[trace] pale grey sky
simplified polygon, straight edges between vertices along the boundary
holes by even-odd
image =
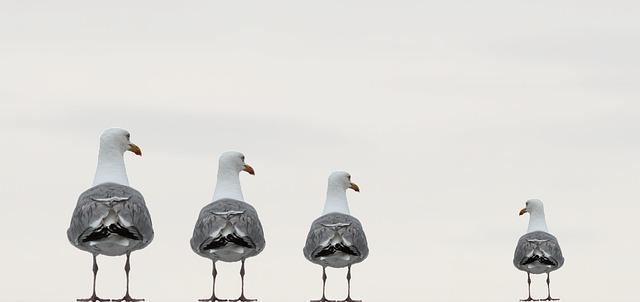
[[[132,294],[152,302],[190,301],[210,295],[210,262],[191,252],[188,243],[198,211],[212,198],[219,153],[228,150],[243,151],[257,176],[241,176],[246,199],[259,209],[268,245],[263,253],[247,262],[247,295],[266,302],[306,300],[319,297],[321,269],[305,260],[301,251],[310,222],[322,211],[327,175],[337,169],[349,171],[363,192],[348,194],[352,213],[362,221],[370,242],[371,256],[353,269],[353,297],[376,302],[400,297],[420,301],[515,301],[526,296],[526,276],[511,265],[516,240],[525,231],[528,218],[516,216],[528,197],[544,200],[550,229],[559,239],[566,258],[565,267],[551,275],[554,295],[569,301],[633,301],[637,298],[639,185],[640,77],[640,5],[635,1],[197,1],[178,4],[174,1],[1,1],[0,7],[0,138],[3,143],[0,159],[0,232],[2,237],[0,291],[6,301],[70,301],[90,294],[92,257],[67,243],[65,232],[78,195],[91,184],[96,162],[98,135],[106,127],[117,126],[129,129],[145,157],[126,157],[130,183],[146,196],[157,235],[151,246],[132,255]],[[112,299],[124,294],[124,258],[99,257],[98,294]],[[219,293],[225,298],[239,295],[239,264],[220,265]],[[346,288],[343,271],[329,270],[328,297],[343,298]],[[539,297],[546,294],[543,276],[534,279],[534,294]]]

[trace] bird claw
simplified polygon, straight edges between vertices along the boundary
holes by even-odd
[[[354,300],[349,297],[348,296],[345,300],[337,301],[338,302],[362,302],[362,300]]]
[[[548,297],[544,299],[540,299],[537,301],[558,301],[561,299],[553,298],[549,296],[550,297]]]
[[[330,300],[323,297],[324,298],[322,298],[318,300],[312,300],[309,302],[340,302],[336,300]]]
[[[109,302],[112,300],[108,299],[104,299],[97,297],[95,294],[90,297],[91,298],[80,299],[76,299],[77,302]]]
[[[141,302],[146,300],[144,299],[137,299],[131,298],[127,293],[123,298],[119,299],[111,299],[111,302]]]
[[[227,301],[231,302],[255,302],[258,300],[256,299],[249,299],[245,297],[243,295],[236,299],[231,299]]]
[[[530,297],[526,299],[524,299],[518,300],[523,302],[534,301],[541,301],[538,299],[534,299]]]
[[[216,297],[210,297],[212,298],[204,299],[198,299],[199,302],[228,302],[231,300],[225,299],[220,299]]]

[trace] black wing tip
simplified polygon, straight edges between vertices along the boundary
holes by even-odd
[[[320,250],[313,254],[313,257],[316,258],[328,256],[334,254],[336,251],[335,247],[332,245],[330,245]]]
[[[520,263],[520,265],[527,265],[537,261],[538,262],[545,265],[556,266],[558,265],[558,263],[549,258],[537,255],[533,255],[532,257],[523,258]]]
[[[107,238],[110,234],[109,230],[104,226],[102,226],[98,228],[93,230],[92,232],[85,236],[83,236],[81,241],[85,243],[91,241],[95,241]]]
[[[201,246],[200,250],[205,250],[216,249],[224,246],[228,243],[225,237],[219,236],[220,237],[213,238],[210,240],[205,241]]]
[[[124,227],[121,224],[118,223],[109,225],[109,231],[110,231],[119,235],[123,237],[124,237],[135,240],[139,240],[141,239],[137,234],[133,232],[129,229]]]
[[[225,246],[229,243],[233,243],[239,246],[247,248],[256,248],[255,244],[247,237],[238,237],[235,233],[231,233],[226,236],[219,236],[206,241],[201,245],[201,250],[207,250],[220,248]]]
[[[227,240],[236,244],[237,245],[248,248],[255,248],[255,244],[247,237],[240,237],[233,233],[228,235],[227,236]]]
[[[340,243],[336,244],[336,249],[337,249],[347,254],[355,256],[360,256],[360,254],[358,250],[352,246],[346,246]]]
[[[321,249],[315,253],[313,253],[313,257],[316,258],[329,256],[334,254],[339,251],[349,255],[356,256],[358,257],[362,255],[361,254],[356,248],[351,246],[347,246],[341,243],[338,243],[334,245],[329,245]]]
[[[136,232],[124,227],[119,224],[112,224],[108,226],[103,225],[98,228],[93,230],[87,235],[82,237],[81,241],[85,243],[92,241],[98,241],[104,239],[108,237],[112,234],[116,234],[121,236],[127,238],[135,240],[141,240],[140,236]]]

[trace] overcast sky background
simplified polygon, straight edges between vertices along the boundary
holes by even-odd
[[[198,211],[212,199],[219,153],[229,150],[243,151],[257,176],[241,175],[245,198],[257,208],[265,229],[267,246],[263,253],[247,261],[246,294],[266,302],[317,300],[321,292],[321,268],[306,261],[301,252],[310,223],[321,213],[329,172],[339,169],[351,172],[362,193],[348,193],[352,213],[362,221],[370,243],[370,257],[353,269],[353,297],[375,302],[404,298],[413,301],[515,301],[526,296],[526,274],[511,266],[516,240],[525,232],[528,218],[516,215],[528,197],[544,200],[550,229],[558,238],[566,258],[565,267],[552,274],[552,294],[566,301],[637,301],[639,184],[640,78],[640,4],[636,1],[194,1],[34,1],[4,0],[0,4],[0,187],[1,205],[0,293],[5,301],[69,301],[90,296],[92,256],[69,245],[65,232],[78,195],[92,184],[100,132],[111,125],[127,128],[145,156],[125,155],[131,185],[144,193],[157,234],[151,246],[132,255],[132,295],[152,302],[189,301],[210,296],[210,261],[193,254],[188,244]],[[124,258],[99,257],[98,295],[116,299],[124,295]],[[239,264],[219,265],[219,295],[231,298],[239,296]],[[328,296],[337,300],[346,294],[345,270],[329,270]],[[534,297],[546,297],[544,276],[534,278]]]

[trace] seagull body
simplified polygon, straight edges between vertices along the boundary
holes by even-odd
[[[529,212],[530,218],[527,233],[520,238],[517,244],[513,261],[514,266],[519,270],[527,272],[529,289],[529,298],[520,301],[535,301],[531,298],[530,287],[531,281],[530,274],[547,274],[548,296],[545,300],[547,301],[558,300],[551,298],[549,286],[550,280],[550,273],[562,267],[564,263],[564,259],[557,239],[548,230],[546,222],[543,203],[539,200],[535,199],[527,200],[526,207],[520,211],[520,216]]]
[[[514,266],[520,270],[533,274],[538,274],[549,273],[558,269],[563,266],[564,260],[557,239],[552,235],[546,232],[540,231],[535,231],[524,235],[519,239],[514,257]]]
[[[359,220],[352,216],[344,213],[333,212],[321,216],[312,223],[307,239],[304,250],[305,257],[310,261],[324,267],[343,268],[363,261],[368,256],[368,248],[366,238],[361,224]]]
[[[235,262],[257,255],[264,249],[265,243],[263,232],[257,213],[254,207],[243,201],[233,199],[225,198],[213,202],[203,208],[200,213],[191,242],[192,249],[199,255],[214,261]]]
[[[234,301],[256,301],[244,298],[244,275],[245,259],[258,255],[265,248],[265,241],[262,227],[256,209],[245,201],[242,192],[239,179],[239,172],[244,171],[254,175],[253,168],[244,163],[244,155],[237,152],[225,152],[220,156],[217,182],[214,194],[213,201],[202,209],[196,222],[190,243],[192,250],[197,254],[213,261],[213,289],[212,297],[208,299],[203,299],[199,301],[226,301],[217,298],[215,294],[215,282],[217,274],[216,261],[231,262],[242,261],[240,274],[242,279],[242,291],[240,297]]]
[[[136,190],[130,187],[115,183],[104,183],[91,188],[81,194],[74,212],[70,227],[67,232],[68,238],[73,245],[82,250],[95,254],[110,256],[120,256],[145,247],[150,243],[154,236],[149,213],[146,207],[143,196]]]
[[[362,225],[358,219],[350,215],[346,194],[348,188],[359,192],[359,187],[350,181],[351,176],[345,172],[334,172],[329,177],[326,202],[322,215],[313,222],[310,228],[303,251],[304,256],[311,262],[323,266],[323,294],[321,299],[314,301],[323,302],[330,301],[325,298],[326,272],[326,267],[342,268],[347,267],[348,295],[344,301],[353,301],[350,296],[351,265],[364,261],[369,253],[366,237]]]
[[[154,236],[151,219],[142,194],[129,186],[123,155],[126,150],[141,156],[141,149],[134,144],[130,143],[130,135],[125,129],[113,128],[104,131],[100,138],[100,147],[96,172],[93,186],[80,195],[67,232],[68,239],[72,245],[93,255],[94,284],[92,297],[87,299],[78,299],[78,301],[106,301],[97,297],[95,291],[95,284],[98,268],[96,259],[97,255],[116,256],[127,255],[125,270],[127,277],[127,290],[124,298],[113,301],[140,301],[144,299],[132,299],[129,295],[129,283],[130,253],[143,248],[150,244]]]

